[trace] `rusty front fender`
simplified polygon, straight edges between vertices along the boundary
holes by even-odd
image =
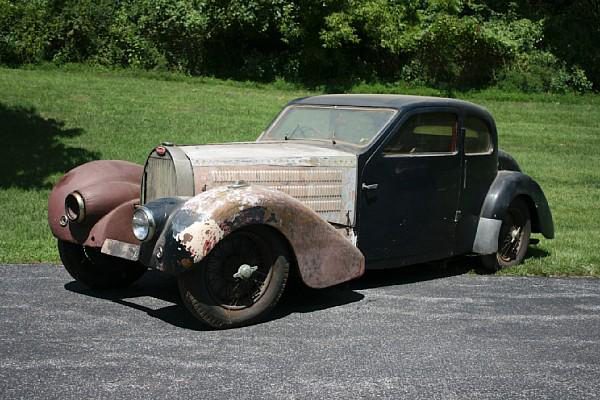
[[[282,192],[260,186],[248,186],[239,188],[216,188],[202,193],[185,202],[170,218],[155,247],[164,246],[160,261],[153,256],[153,264],[160,269],[176,273],[180,273],[205,258],[216,244],[230,233],[245,226],[260,224],[271,226],[285,237],[294,253],[300,275],[305,284],[313,288],[321,288],[331,286],[361,276],[364,272],[364,257],[356,247],[320,216],[297,200]]]
[[[134,209],[133,204],[138,201],[143,167],[130,162],[114,160],[100,160],[90,162],[77,167],[65,174],[52,190],[48,202],[48,222],[53,235],[61,240],[93,247],[101,247],[105,239],[109,238],[135,244],[139,243],[133,236],[131,229],[131,220]],[[59,222],[65,214],[65,199],[72,191],[79,191],[83,197],[88,211],[83,221],[79,222],[70,222],[64,226]]]

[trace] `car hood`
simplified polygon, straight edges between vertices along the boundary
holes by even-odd
[[[185,153],[194,167],[220,166],[250,166],[263,165],[267,166],[326,167],[357,167],[357,156],[353,153],[341,150],[288,141],[285,142],[258,142],[215,144],[194,146],[180,146],[181,150]]]

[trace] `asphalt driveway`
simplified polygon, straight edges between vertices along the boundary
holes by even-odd
[[[359,281],[322,291],[298,290],[284,298],[271,320],[255,326],[225,331],[202,330],[189,315],[179,300],[175,280],[157,273],[150,273],[128,290],[111,294],[90,292],[72,280],[62,267],[43,265],[0,265],[0,398],[173,398],[313,398],[504,399],[587,399],[600,397],[600,280],[528,278],[460,275],[459,271],[426,265],[415,269],[371,273]]]

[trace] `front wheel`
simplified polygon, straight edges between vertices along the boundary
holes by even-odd
[[[250,324],[259,321],[276,305],[282,294],[287,282],[291,260],[286,243],[267,227],[256,226],[235,231],[219,242],[203,260],[179,276],[178,280],[181,296],[186,306],[197,319],[214,328],[228,328]]]
[[[499,233],[497,253],[488,255],[481,256],[481,263],[485,271],[493,273],[501,269],[511,267],[522,262],[525,256],[530,241],[531,227],[531,221],[528,205],[521,199],[517,198],[509,206],[503,219]]]
[[[60,257],[66,269],[73,278],[77,281],[92,289],[101,290],[123,288],[129,286],[143,275],[147,268],[140,263],[108,255],[101,253],[99,249],[87,247],[77,244],[59,240],[58,247]]]

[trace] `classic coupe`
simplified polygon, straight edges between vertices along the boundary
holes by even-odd
[[[69,171],[55,186],[48,201],[48,220],[64,265],[73,278],[92,289],[113,289],[133,284],[149,267],[177,276],[182,300],[196,318],[217,329],[256,323],[278,303],[289,279],[297,279],[312,288],[326,288],[361,276],[367,268],[393,268],[466,254],[478,256],[486,269],[493,271],[522,262],[533,232],[550,239],[554,236],[552,215],[542,189],[533,178],[523,173],[514,158],[499,149],[496,125],[488,110],[469,102],[445,98],[395,95],[323,95],[292,100],[254,142],[179,146],[166,142],[152,149],[144,166],[124,161],[93,161]]]

